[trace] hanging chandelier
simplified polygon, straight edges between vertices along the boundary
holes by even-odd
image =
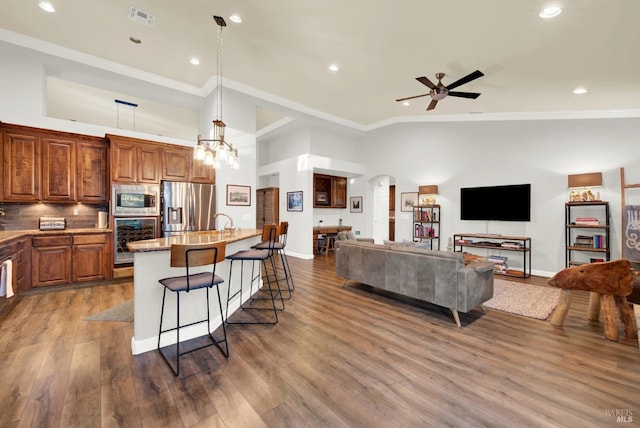
[[[222,114],[222,30],[226,25],[225,19],[219,16],[214,16],[214,20],[218,26],[217,41],[217,68],[216,72],[217,84],[217,98],[216,103],[217,111],[217,115],[220,119],[213,120],[213,138],[209,139],[205,139],[198,135],[197,144],[194,149],[194,159],[202,161],[206,164],[218,169],[224,161],[234,169],[239,169],[238,150],[233,145],[225,140],[225,123],[221,120]]]

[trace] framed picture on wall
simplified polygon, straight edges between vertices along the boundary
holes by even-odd
[[[401,193],[401,211],[413,211],[413,206],[417,205],[418,197],[418,192],[404,192],[406,193]]]
[[[354,197],[350,197],[350,212],[355,213],[362,213],[363,211],[363,197],[361,196],[358,196]]]
[[[303,191],[294,191],[292,192],[287,192],[287,211],[294,211],[303,212]]]
[[[319,205],[329,205],[329,199],[328,192],[315,192],[316,198],[316,199],[315,203]]]
[[[251,206],[251,186],[233,185],[227,185],[227,199],[226,203],[230,206]]]

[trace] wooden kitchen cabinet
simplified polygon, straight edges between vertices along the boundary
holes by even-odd
[[[81,282],[101,280],[110,278],[111,266],[112,264],[110,260],[111,249],[109,243],[108,234],[73,235],[73,257],[72,261],[73,269],[72,279],[74,283]]]
[[[211,184],[215,184],[216,178],[215,169],[209,165],[205,165],[203,161],[192,160],[191,175],[190,181],[198,183]]]
[[[42,200],[52,202],[76,202],[75,172],[76,164],[76,150],[75,141],[45,137],[41,141],[42,149]]]
[[[137,157],[137,148],[134,144],[120,143],[116,143],[113,137],[109,136],[111,143],[110,147],[112,171],[111,180],[115,182],[136,183],[137,177],[136,161]]]
[[[107,135],[108,140],[110,141],[112,182],[132,184],[141,183],[150,184],[160,184],[161,156],[161,146],[147,141],[126,137],[111,135]]]
[[[31,237],[18,239],[16,242],[16,253],[15,258],[17,265],[15,270],[17,287],[18,292],[27,290],[31,288]]]
[[[67,284],[71,283],[72,275],[72,251],[71,246],[72,240],[70,235],[64,235],[60,236],[41,236],[32,238],[32,287],[38,287]]]
[[[72,234],[44,236],[33,236],[31,242],[31,271],[32,287],[38,287],[58,285],[107,279],[111,279],[112,255],[109,233],[92,233],[90,234]]]
[[[137,150],[137,183],[155,184],[159,184],[160,180],[161,156],[161,148],[154,146],[139,146]]]
[[[41,140],[39,136],[9,130],[4,132],[2,142],[3,166],[3,173],[2,200],[14,202],[30,202],[39,201],[41,197]]]
[[[8,124],[0,124],[0,130],[2,134],[2,185],[0,200],[13,202],[98,203],[108,203],[108,147],[104,139],[68,133]]]
[[[77,142],[77,176],[76,180],[77,192],[77,201],[83,203],[106,204],[109,200],[109,151],[108,146],[105,140],[101,138],[87,139]]]
[[[162,150],[162,180],[177,181],[190,181],[190,173],[193,154],[193,148],[176,146],[174,147],[164,147]]]

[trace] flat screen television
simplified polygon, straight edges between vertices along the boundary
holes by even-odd
[[[531,195],[531,184],[519,184],[517,185],[489,186],[481,187],[461,188],[461,220],[484,220],[507,221],[530,221]]]

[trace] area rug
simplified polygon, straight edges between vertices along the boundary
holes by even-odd
[[[122,303],[108,309],[97,313],[92,315],[85,318],[85,320],[92,321],[103,321],[126,322],[133,322],[134,318],[134,308],[133,299]]]
[[[494,279],[494,297],[490,300],[484,303],[483,306],[494,309],[523,316],[542,320],[546,320],[555,308],[557,304],[560,290],[556,288],[540,286],[498,279]]]

